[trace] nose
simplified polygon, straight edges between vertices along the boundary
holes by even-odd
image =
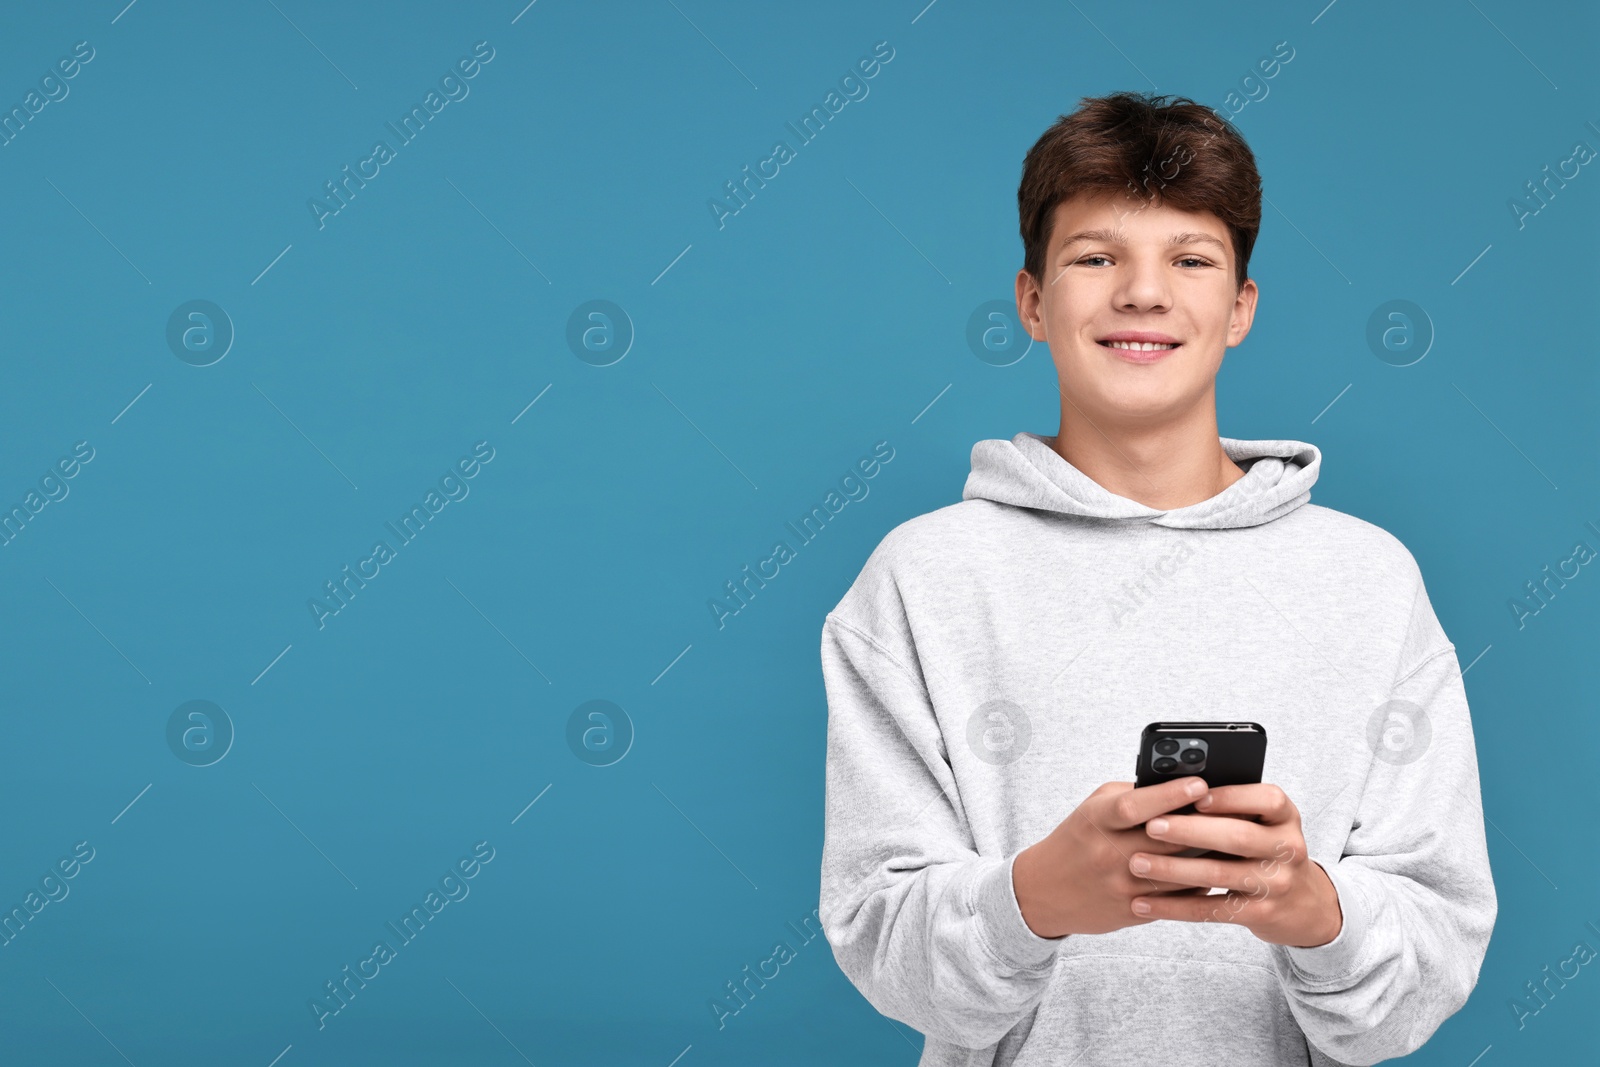
[[[1127,310],[1164,310],[1169,307],[1171,298],[1164,262],[1160,258],[1134,255],[1127,259],[1118,269],[1118,283],[1114,296],[1117,307]]]

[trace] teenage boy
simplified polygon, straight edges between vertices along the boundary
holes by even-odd
[[[884,538],[822,628],[821,656],[829,710],[820,916],[839,965],[874,1008],[927,1034],[921,1065],[1052,1064],[1367,1065],[1422,1046],[1473,990],[1498,908],[1486,848],[1473,735],[1456,650],[1437,621],[1412,554],[1390,533],[1350,515],[1308,503],[1322,454],[1304,441],[1219,438],[1213,386],[1225,352],[1246,339],[1259,295],[1246,267],[1260,225],[1260,184],[1252,153],[1234,128],[1191,100],[1122,93],[1082,101],[1027,152],[1018,196],[1025,262],[1015,281],[1020,322],[1051,351],[1062,401],[1059,433],[978,442],[961,502],[903,522]],[[1127,779],[1144,725],[1157,720],[1254,720],[1269,736],[1263,784],[1208,788],[1192,775],[1137,789]]]

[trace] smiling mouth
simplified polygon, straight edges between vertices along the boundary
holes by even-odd
[[[1121,351],[1142,352],[1168,351],[1179,347],[1181,343],[1156,343],[1121,341],[1098,341],[1101,346]]]

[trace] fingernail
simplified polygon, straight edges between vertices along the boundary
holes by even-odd
[[[1149,821],[1147,825],[1147,832],[1152,835],[1157,835],[1165,833],[1168,829],[1168,821],[1162,818],[1157,818]]]
[[[1132,909],[1136,914],[1143,915],[1148,915],[1151,910],[1151,905],[1146,901],[1142,899],[1136,899],[1132,905]]]
[[[1146,874],[1150,869],[1151,865],[1149,859],[1141,855],[1132,858],[1130,865],[1133,872],[1139,874]]]
[[[1187,784],[1185,788],[1186,794],[1192,797],[1197,797],[1206,792],[1209,788],[1203,780],[1196,779]]]
[[[1195,801],[1195,807],[1200,810],[1207,810],[1212,804],[1214,799],[1212,795],[1208,794]]]

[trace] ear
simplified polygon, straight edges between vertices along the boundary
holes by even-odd
[[[1234,347],[1242,343],[1250,331],[1259,296],[1259,290],[1253,279],[1249,279],[1240,287],[1233,306],[1226,343],[1226,347]]]
[[[1038,284],[1030,273],[1025,269],[1020,269],[1015,280],[1016,298],[1019,322],[1035,342],[1047,340],[1042,314],[1042,296]]]

